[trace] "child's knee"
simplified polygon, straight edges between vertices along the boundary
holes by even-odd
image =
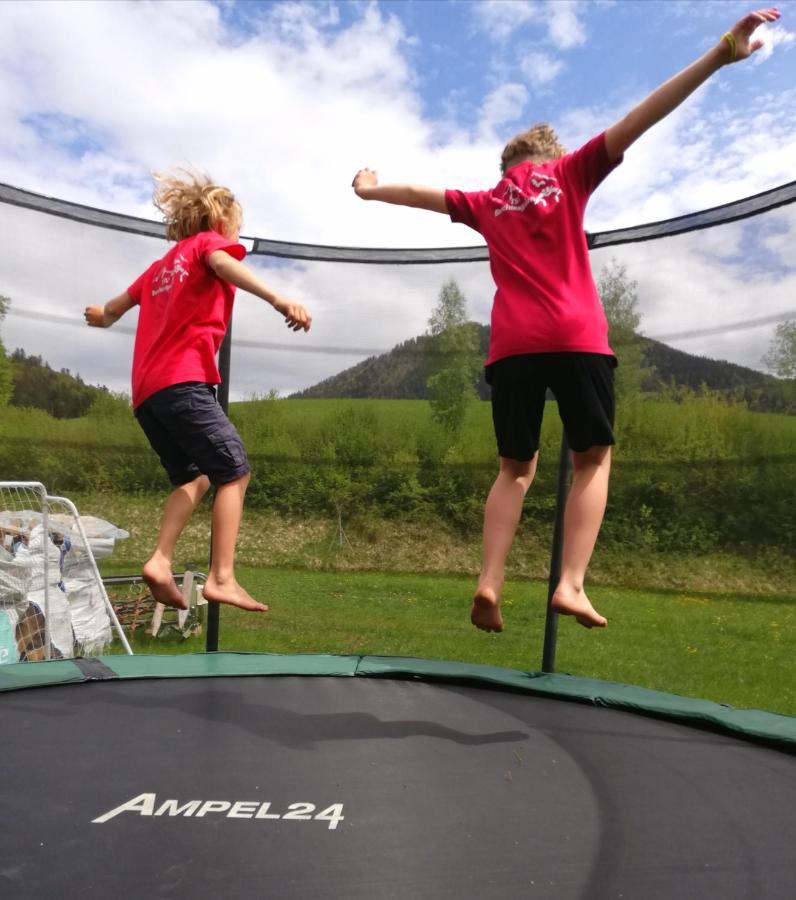
[[[610,464],[611,454],[611,446],[603,446],[595,445],[584,451],[573,451],[572,456],[573,468],[577,473],[580,469],[598,467]]]
[[[236,488],[236,489],[245,491],[251,479],[251,471],[247,471],[234,478],[216,484],[216,490],[231,489]]]
[[[538,458],[538,450],[530,460],[517,460],[506,457],[500,457],[500,475],[511,480],[521,483],[527,491],[534,477]]]

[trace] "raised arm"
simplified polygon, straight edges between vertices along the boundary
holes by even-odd
[[[709,50],[693,63],[659,87],[622,119],[606,131],[606,147],[610,160],[616,160],[644,133],[674,110],[692,93],[722,66],[746,59],[763,46],[762,40],[750,40],[753,33],[762,23],[776,21],[780,15],[777,9],[769,8],[750,13],[742,19]]]
[[[367,200],[376,200],[397,205],[423,209],[448,215],[449,213],[445,200],[445,194],[444,190],[416,185],[402,184],[396,184],[378,185],[378,173],[365,167],[357,173],[352,183],[355,193],[361,198]]]
[[[283,316],[288,326],[294,331],[310,329],[312,317],[302,305],[288,300],[272,290],[247,267],[223,250],[216,250],[209,255],[208,263],[218,277],[264,300],[271,305]]]
[[[109,301],[103,306],[86,306],[84,313],[84,318],[89,326],[106,328],[111,326],[136,304],[127,291]]]

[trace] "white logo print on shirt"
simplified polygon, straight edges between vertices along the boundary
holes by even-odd
[[[187,259],[181,254],[175,258],[173,267],[171,269],[164,267],[153,277],[151,295],[154,296],[169,291],[178,279],[181,284],[189,274],[187,267]]]
[[[508,183],[505,195],[502,199],[505,204],[493,213],[498,216],[505,212],[522,212],[532,203],[546,207],[548,197],[552,197],[559,203],[562,191],[558,186],[558,182],[554,177],[534,172],[529,178],[528,187],[537,192],[526,195],[514,184]]]

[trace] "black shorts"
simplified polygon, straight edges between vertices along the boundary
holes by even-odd
[[[213,485],[219,485],[234,481],[251,471],[244,446],[236,430],[217,402],[214,387],[200,382],[187,382],[174,385],[157,392],[136,408],[135,415],[167,473],[172,484],[178,486],[194,480],[202,474],[207,475]]]
[[[582,452],[594,446],[609,446],[615,443],[613,428],[615,411],[614,372],[617,362],[614,356],[591,353],[562,352],[517,355],[504,358],[486,367],[485,376],[491,387],[493,421],[500,456],[520,461],[530,460],[538,449],[547,388],[554,394],[570,447],[576,451]]]

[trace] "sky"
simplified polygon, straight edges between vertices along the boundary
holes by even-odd
[[[386,0],[382,2],[124,2],[18,2],[0,3],[0,182],[50,196],[156,220],[150,173],[191,164],[232,188],[244,206],[244,235],[307,243],[372,247],[430,247],[480,244],[480,235],[437,214],[360,201],[350,189],[351,178],[362,165],[378,169],[381,179],[478,190],[497,183],[500,151],[508,139],[535,121],[549,121],[571,149],[612,124],[660,83],[708,49],[751,6],[731,0],[471,0]],[[640,139],[590,201],[585,227],[591,231],[633,225],[697,211],[767,190],[796,179],[796,0],[785,0],[780,22],[760,29],[766,46],[753,59],[720,71],[678,110]],[[488,323],[493,287],[486,266],[368,267],[259,259],[250,262],[270,285],[308,305],[315,318],[309,335],[286,333],[280,319],[253,297],[238,297],[233,328],[233,398],[297,390],[425,331],[440,285],[450,276],[463,285],[471,318]],[[0,293],[11,297],[11,311],[0,327],[2,341],[118,391],[127,390],[135,313],[106,333],[82,329],[82,308],[122,292],[167,245],[0,205]],[[615,257],[637,282],[643,332],[655,337],[796,313],[795,214],[792,206],[766,217],[691,235],[593,254],[594,273]],[[759,368],[776,323],[672,340],[674,347]]]

